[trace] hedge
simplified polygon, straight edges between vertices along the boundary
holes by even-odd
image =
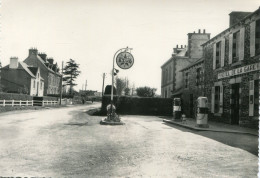
[[[113,100],[116,107],[116,111],[118,114],[139,115],[152,115],[171,116],[172,114],[172,99],[168,98],[160,98],[140,97],[119,96],[115,96]],[[102,102],[101,113],[104,114],[108,111],[106,111],[106,107],[111,101],[111,96],[103,96],[102,98]]]
[[[8,93],[0,92],[0,100],[4,100],[2,99],[9,100],[32,100],[33,98],[33,96],[28,95],[24,94],[10,93]]]
[[[26,100],[33,100],[33,96],[28,95],[24,94],[10,93],[0,92],[0,100],[21,100],[25,101]],[[43,96],[43,100],[53,100],[57,101],[58,99],[57,97]]]

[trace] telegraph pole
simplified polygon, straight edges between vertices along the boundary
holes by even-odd
[[[63,74],[63,60],[62,62],[62,66],[61,75],[60,88],[60,104],[61,106],[62,94],[62,88]]]
[[[104,72],[103,75],[103,79],[102,92],[102,98],[104,94],[104,83],[106,74]]]

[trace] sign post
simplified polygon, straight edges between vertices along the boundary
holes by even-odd
[[[132,48],[131,48],[125,47],[127,48],[122,48],[117,51],[114,55],[113,60],[112,72],[112,76],[111,95],[111,101],[110,105],[107,106],[107,113],[108,111],[107,118],[103,121],[101,121],[101,124],[111,124],[122,123],[120,120],[120,119],[116,113],[115,112],[116,109],[114,105],[113,104],[113,93],[114,83],[115,61],[119,68],[120,67],[122,69],[128,69],[132,67],[134,62],[134,58],[132,54],[131,53]]]

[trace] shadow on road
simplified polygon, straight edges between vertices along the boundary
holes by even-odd
[[[256,136],[246,134],[236,133],[227,133],[221,132],[201,131],[197,131],[188,129],[174,125],[166,123],[163,123],[163,124],[173,128],[176,129],[180,130],[184,132],[188,132],[202,136],[212,139],[227,145],[238,148],[242,149],[257,156],[258,156],[258,137]]]

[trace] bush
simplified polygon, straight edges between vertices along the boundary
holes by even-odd
[[[139,115],[158,115],[171,116],[172,114],[172,99],[168,98],[159,98],[139,97],[122,96],[113,98],[116,107],[116,111],[118,114]],[[110,102],[111,100],[110,96],[103,96],[102,101],[101,113],[106,115],[106,106],[111,103]]]
[[[9,100],[24,100],[22,101],[28,100],[32,100],[33,98],[32,96],[24,94],[10,93],[8,93],[0,92],[0,100],[4,100],[2,99]]]

